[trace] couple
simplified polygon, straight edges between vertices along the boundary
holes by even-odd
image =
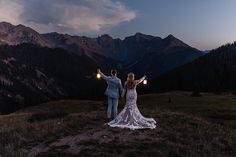
[[[97,71],[106,82],[107,82],[108,86],[105,93],[108,97],[108,103],[107,116],[109,120],[109,122],[107,123],[110,127],[114,127],[127,128],[134,130],[135,129],[143,129],[148,128],[152,129],[156,128],[156,121],[152,118],[147,118],[143,117],[138,108],[136,103],[137,99],[137,97],[136,86],[142,82],[145,78],[146,76],[142,77],[141,79],[137,80],[134,79],[134,75],[133,73],[129,73],[127,79],[127,80],[124,85],[124,89],[122,86],[121,81],[117,76],[117,71],[115,70],[111,70],[111,76],[107,76],[102,73],[100,69],[97,70],[99,71]],[[120,93],[123,98],[126,94],[126,103],[124,109],[117,115],[117,110],[119,97]]]

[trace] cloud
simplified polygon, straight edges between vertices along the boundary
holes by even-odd
[[[10,0],[0,0],[0,21],[5,21],[17,24],[21,23],[25,25],[29,26],[41,32],[47,32],[56,31],[64,33],[77,33],[94,32],[98,32],[103,30],[107,28],[110,28],[124,22],[130,21],[136,17],[136,13],[133,11],[127,8],[124,4],[119,1],[107,0]]]
[[[21,22],[21,20],[19,18],[19,13],[21,13],[23,9],[22,6],[23,8],[23,6],[19,4],[14,1],[0,0],[0,21],[10,22],[14,24],[17,24]]]

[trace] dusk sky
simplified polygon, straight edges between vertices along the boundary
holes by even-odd
[[[207,50],[215,48],[225,43],[236,41],[236,0],[0,0],[0,21],[5,21],[14,24],[23,24],[33,28],[41,33],[56,31],[62,33],[74,34],[92,36],[100,35],[106,33],[115,38],[122,38],[139,32],[156,36],[159,36],[163,38],[170,34],[171,34],[182,40],[188,44],[201,50]]]

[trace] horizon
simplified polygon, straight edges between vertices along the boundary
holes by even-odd
[[[46,33],[57,32],[62,34],[66,34],[91,37],[96,37],[104,34],[108,34],[113,38],[117,38],[124,39],[125,37],[133,35],[139,32],[143,34],[164,38],[171,34],[185,43],[202,51],[215,49],[223,45],[236,41],[236,32],[234,28],[236,28],[236,22],[232,20],[236,17],[236,12],[233,6],[236,6],[236,1],[230,0],[226,2],[219,0],[194,1],[184,0],[177,1],[169,0],[165,1],[159,0],[150,0],[148,4],[144,1],[116,0],[117,1],[112,0],[92,1],[93,0],[72,1],[60,0],[59,4],[58,0],[44,1],[35,0],[30,2],[25,0],[12,1],[0,0],[0,21],[4,21],[15,25],[20,24],[24,25],[33,29],[40,33]],[[43,13],[41,8],[44,8]]]
[[[124,40],[125,38],[133,36],[139,33],[145,35],[149,35],[154,37],[158,37],[162,39],[164,39],[171,35],[178,39],[187,44],[188,43],[187,42],[172,34],[169,34],[165,36],[161,36],[149,34],[146,34],[142,32],[137,32],[133,34],[128,35],[122,38],[118,37],[115,37],[110,34],[106,33],[94,35],[83,35],[75,34],[63,33],[57,32],[53,31],[55,32],[45,32],[41,33],[39,32],[37,33],[44,34],[56,33],[64,35],[78,36],[83,37],[96,38],[100,37],[104,35],[108,35],[109,36],[113,39],[117,39]],[[198,47],[193,47],[193,46],[188,44],[188,45],[199,50],[203,52],[208,52],[212,50],[216,49],[224,45],[231,44],[233,44],[236,40],[231,42],[225,43],[224,43],[220,45],[217,47],[210,49],[206,49],[202,50],[197,48]],[[14,26],[22,25],[26,27],[28,27],[32,29],[34,29],[30,27],[26,25],[25,25],[18,23],[20,24],[14,24],[4,21],[0,21],[0,23],[6,23],[10,24]],[[36,31],[38,30],[33,30]]]

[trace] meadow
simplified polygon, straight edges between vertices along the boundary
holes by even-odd
[[[141,112],[145,117],[153,117],[157,122],[157,128],[152,130],[137,130],[133,131],[128,129],[110,128],[105,125],[106,121],[106,101],[64,100],[47,103],[28,108],[22,109],[12,114],[0,116],[0,157],[83,157],[94,156],[113,157],[117,156],[124,157],[150,157],[154,156],[161,157],[235,157],[236,155],[236,96],[232,94],[225,94],[217,95],[209,93],[204,93],[199,97],[192,97],[190,92],[175,91],[166,93],[143,95],[139,96],[138,101],[138,105]],[[124,100],[120,100],[119,108],[122,109],[124,105]]]

